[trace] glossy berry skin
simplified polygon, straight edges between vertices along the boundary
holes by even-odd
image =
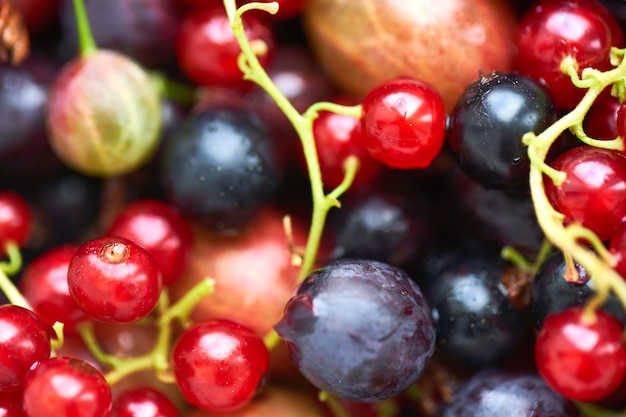
[[[161,271],[164,285],[170,284],[180,277],[187,266],[191,252],[191,247],[193,239],[191,229],[186,219],[171,205],[163,201],[152,199],[142,199],[134,202],[125,207],[114,219],[104,235],[111,236],[121,236],[138,244],[148,251],[156,261]]]
[[[343,259],[331,263],[311,273],[302,283],[285,307],[282,319],[276,326],[276,330],[287,343],[292,360],[301,373],[316,387],[340,398],[361,402],[372,402],[392,397],[400,393],[417,380],[434,351],[435,331],[430,315],[430,310],[419,288],[403,270],[384,263],[367,260]]]
[[[257,390],[268,368],[269,354],[262,339],[249,328],[227,320],[213,320],[199,323],[184,332],[175,343],[172,354],[173,371],[178,385],[184,397],[192,404],[204,409],[216,412],[227,412],[240,408],[249,402]]]
[[[88,241],[77,249],[70,263],[68,271],[68,284],[71,295],[87,316],[97,321],[115,323],[124,323],[133,322],[146,316],[153,310],[159,299],[162,286],[162,278],[158,265],[152,256],[138,244],[121,237],[103,237]]]
[[[586,270],[576,262],[574,264],[579,278],[579,282],[570,282],[565,279],[566,265],[563,254],[558,252],[546,259],[537,273],[533,281],[531,296],[530,310],[535,327],[540,330],[544,321],[549,315],[558,313],[573,307],[583,307],[589,299],[597,293],[594,287],[594,281],[588,274]],[[610,314],[622,324],[626,324],[626,314],[619,300],[612,293],[601,308]]]
[[[439,417],[493,417],[497,416],[578,417],[582,415],[574,403],[562,397],[551,389],[538,375],[534,374],[505,372],[501,371],[485,371],[476,374],[469,379],[455,392],[453,401],[445,407]]]
[[[69,265],[78,246],[73,243],[56,247],[40,255],[27,264],[21,276],[19,283],[20,290],[33,309],[44,322],[51,326],[57,321],[64,324],[64,332],[71,331],[77,323],[86,318],[85,314],[70,294],[68,283],[68,275]]]
[[[612,46],[623,46],[624,37],[615,19],[597,0],[544,0],[537,3],[524,14],[519,25],[517,47],[516,67],[520,73],[528,76],[538,81],[548,89],[555,105],[559,109],[572,109],[580,100],[586,90],[575,87],[571,82],[570,77],[560,70],[561,61],[569,55],[577,61],[579,75],[583,68],[591,67],[601,70],[610,69],[609,53]]]
[[[21,247],[25,244],[30,236],[33,221],[32,212],[28,203],[21,195],[9,190],[0,190],[0,255],[6,254],[5,247],[6,243],[12,242]]]
[[[313,122],[313,133],[325,188],[332,190],[342,182],[345,176],[344,161],[348,156],[353,155],[359,159],[359,167],[350,189],[354,190],[371,184],[381,174],[382,164],[378,161],[372,158],[363,145],[360,121],[354,117],[330,112],[320,112],[319,116]],[[303,167],[306,173],[306,163],[302,157]]]
[[[535,358],[539,372],[551,387],[565,397],[580,401],[591,402],[602,400],[614,391],[626,377],[626,346],[622,343],[623,328],[612,316],[601,310],[596,311],[596,318],[594,322],[589,322],[583,313],[583,308],[571,308],[547,317],[541,330],[537,336],[535,347]]]
[[[192,82],[205,86],[246,89],[252,85],[243,79],[243,74],[237,64],[241,49],[233,33],[224,6],[217,4],[190,11],[182,20],[177,39],[175,49],[177,60],[183,72]],[[267,67],[271,61],[275,46],[274,31],[269,21],[265,20],[259,14],[249,13],[243,16],[243,23],[246,36],[252,42],[262,41],[267,47],[266,53],[259,55],[259,61],[263,67]]]
[[[23,409],[22,402],[22,394],[20,390],[15,392],[0,392],[0,416],[5,417],[26,417]]]
[[[438,154],[443,145],[445,132],[446,116],[443,100],[433,88],[423,82],[410,78],[397,78],[376,87],[365,96],[362,103],[363,111],[361,119],[363,140],[366,148],[373,157],[391,168],[410,169],[427,167]]]
[[[626,157],[623,153],[586,146],[582,146],[563,152],[550,166],[566,173],[566,180],[559,186],[555,186],[552,181],[546,180],[546,192],[549,199],[555,208],[566,216],[566,222],[579,222],[596,233],[603,240],[609,240],[613,235],[617,226],[626,216]]]
[[[437,331],[437,347],[456,363],[473,368],[482,368],[498,364],[514,351],[528,329],[528,323],[522,310],[518,310],[510,301],[508,294],[501,281],[505,265],[497,255],[469,255],[460,253],[442,263],[437,272],[427,277],[425,292]]]
[[[112,400],[110,387],[101,373],[95,367],[80,359],[63,356],[58,356],[43,361],[28,374],[23,394],[23,403],[27,417],[44,416],[67,417],[108,417],[111,407]]]
[[[272,199],[279,186],[280,171],[271,140],[261,122],[250,112],[232,107],[216,108],[210,107],[191,116],[176,131],[164,149],[161,164],[161,174],[168,200],[188,219],[202,223],[218,232],[233,233],[251,222],[261,206]]]
[[[22,388],[27,375],[32,366],[47,359],[51,352],[50,342],[52,333],[52,329],[43,322],[31,311],[22,307],[7,304],[0,306],[0,391],[16,391]]]
[[[114,402],[109,417],[180,417],[178,411],[171,402],[164,394],[157,390],[149,387],[136,387],[122,393]]]
[[[471,178],[487,188],[496,188],[510,191],[527,189],[530,165],[526,147],[521,140],[522,136],[528,132],[540,133],[556,120],[556,114],[551,101],[545,90],[536,82],[527,77],[512,73],[494,73],[474,81],[461,95],[450,117],[448,140],[462,170]]]

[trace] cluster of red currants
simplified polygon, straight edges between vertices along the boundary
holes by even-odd
[[[0,68],[0,88],[22,78],[23,117],[0,153],[0,242],[6,262],[0,262],[0,285],[10,303],[0,306],[0,410],[11,416],[157,417],[243,411],[265,392],[274,393],[273,374],[290,358],[286,381],[304,385],[310,415],[359,416],[491,416],[505,404],[511,415],[580,416],[585,404],[625,408],[626,348],[623,338],[626,301],[626,130],[626,40],[620,22],[599,0],[539,0],[532,4],[514,2],[519,11],[512,44],[502,53],[512,65],[487,68],[457,96],[416,74],[394,74],[356,97],[330,82],[306,50],[301,16],[308,16],[309,32],[315,31],[313,14],[357,5],[329,0],[280,0],[274,3],[197,0],[163,0],[149,6],[130,0],[17,1],[37,48],[58,50],[53,80],[42,80],[43,65],[31,60],[21,68]],[[107,199],[78,227],[60,192],[49,195],[52,182],[78,172],[81,184],[104,177],[94,188]],[[504,374],[505,363],[528,338],[535,347],[531,373]],[[120,334],[131,326],[130,346],[146,331],[152,346],[114,349],[106,339],[107,325]],[[141,379],[126,389],[124,379],[143,371],[176,389],[163,392]],[[571,286],[560,293],[540,281],[552,275]],[[42,219],[58,211],[67,226],[47,227]],[[488,30],[476,23],[465,35],[474,42]],[[441,381],[451,367],[463,374],[460,380]],[[491,6],[509,20],[511,3]],[[309,402],[309,390],[321,393],[326,405]],[[471,221],[459,217],[458,201],[470,211]],[[128,34],[111,29],[113,20],[125,23]],[[67,343],[74,337],[82,347],[74,355]],[[59,38],[53,48],[44,42],[49,33]],[[311,218],[306,238],[301,213]],[[523,281],[504,280],[512,269]],[[36,247],[23,269],[21,256]],[[532,263],[514,251],[518,243]],[[619,307],[603,309],[612,296]],[[524,331],[533,320],[537,335]],[[33,211],[34,200],[47,203]]]

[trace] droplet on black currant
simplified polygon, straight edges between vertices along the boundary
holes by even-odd
[[[163,150],[161,175],[168,198],[181,212],[184,216],[222,233],[235,233],[250,222],[258,210],[273,198],[280,184],[280,170],[274,150],[263,124],[251,113],[241,109],[224,107],[220,108],[207,108],[192,115],[175,131]]]
[[[450,118],[448,139],[461,167],[468,176],[488,188],[496,188],[508,190],[524,190],[528,188],[529,161],[525,145],[521,141],[523,135],[528,132],[540,133],[556,120],[556,114],[549,96],[541,86],[530,78],[511,73],[495,73],[477,80],[469,86],[459,98]]]

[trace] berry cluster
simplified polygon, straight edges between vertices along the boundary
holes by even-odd
[[[626,410],[626,126],[626,6],[607,0],[468,1],[443,0],[440,9],[419,0],[400,5],[390,1],[278,0],[274,2],[186,0],[15,0],[0,14],[0,43],[12,39],[10,18],[27,27],[32,44],[27,61],[0,65],[0,139],[0,288],[6,299],[0,309],[0,416],[173,417],[240,416],[380,417],[617,416]]]

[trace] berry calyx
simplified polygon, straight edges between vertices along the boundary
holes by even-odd
[[[137,244],[127,239],[119,237],[104,237],[92,240],[80,246],[74,254],[68,269],[68,285],[72,297],[88,316],[97,321],[116,323],[126,323],[138,320],[149,314],[155,307],[159,299],[162,287],[162,277],[157,263],[147,251]]]

